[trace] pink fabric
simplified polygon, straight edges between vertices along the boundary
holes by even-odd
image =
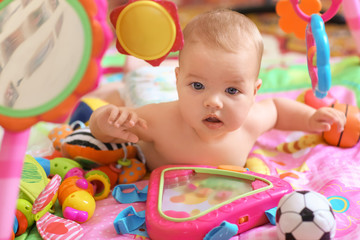
[[[273,130],[260,137],[258,141],[254,147],[250,157],[261,159],[270,170],[271,175],[281,177],[285,180],[291,183],[294,188],[298,190],[302,189],[313,190],[321,193],[330,199],[333,196],[342,197],[348,201],[350,206],[346,211],[342,211],[335,212],[337,224],[337,230],[335,239],[357,239],[360,234],[360,146],[359,142],[355,147],[346,149],[330,146],[323,143],[312,147],[305,148],[291,154],[278,151],[276,147],[284,143],[288,143],[298,141],[300,137],[309,133],[299,132],[288,132]],[[112,223],[119,212],[129,206],[129,204],[121,204],[117,202],[111,197],[98,202],[94,216],[86,223],[82,225],[85,231],[84,239],[146,239],[139,236],[127,234],[127,235],[117,235]],[[272,225],[267,224],[245,232],[238,236],[234,236],[231,240],[250,240],[277,239],[276,227]],[[340,102],[356,105],[354,94],[349,90],[343,87],[336,86],[331,88],[330,93]],[[303,90],[296,90],[283,93],[269,94],[260,95],[259,99],[270,97],[285,97],[296,99]],[[145,209],[145,203],[136,203],[132,204],[137,212]],[[142,189],[147,184],[147,180],[137,183],[139,188]],[[295,169],[303,165],[303,171]],[[287,175],[283,172],[292,174]]]

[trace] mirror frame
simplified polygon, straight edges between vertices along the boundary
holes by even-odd
[[[66,0],[73,8],[79,17],[81,22],[84,27],[84,38],[91,38],[85,40],[84,47],[83,58],[88,58],[81,61],[79,67],[71,81],[67,84],[66,88],[55,97],[46,103],[34,108],[21,110],[15,110],[0,106],[0,125],[10,131],[21,131],[30,127],[39,121],[43,121],[59,123],[64,122],[81,97],[96,87],[101,73],[100,61],[112,38],[112,34],[110,28],[107,24],[106,19],[106,13],[102,15],[99,8],[104,7],[103,0]],[[0,0],[0,10],[15,0]]]

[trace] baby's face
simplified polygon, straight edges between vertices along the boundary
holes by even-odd
[[[210,48],[199,43],[187,45],[181,54],[180,67],[176,69],[177,83],[177,87],[179,98],[180,111],[186,123],[188,124],[199,134],[210,137],[219,137],[226,133],[236,130],[243,124],[255,100],[257,88],[261,82],[257,78],[258,61],[254,50],[240,50],[236,53],[230,53],[220,49],[214,48]]]

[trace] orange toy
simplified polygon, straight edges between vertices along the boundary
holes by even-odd
[[[137,148],[132,145],[127,143],[125,144],[104,143],[98,140],[93,136],[88,128],[83,128],[76,130],[65,138],[61,146],[61,151],[64,157],[67,157],[76,160],[86,168],[92,168],[113,163],[122,158],[127,154],[127,158],[132,158],[136,157]],[[125,145],[126,150],[122,149]]]
[[[301,39],[305,39],[305,30],[308,23],[301,19],[295,12],[290,1],[288,0],[279,0],[276,6],[276,12],[280,17],[279,21],[279,25],[282,30],[287,33],[294,33],[297,37]],[[302,0],[299,4],[300,9],[305,13],[309,15],[320,12],[321,8],[321,3],[319,0],[313,1],[315,0]]]
[[[57,127],[56,127],[49,132],[48,137],[52,142],[55,149],[55,150],[60,151],[63,140],[70,134],[74,131],[71,126],[67,124],[64,124]]]
[[[357,107],[346,104],[342,104],[336,103],[331,106],[345,113],[346,117],[346,123],[342,132],[338,132],[335,124],[330,127],[332,128],[328,131],[323,133],[323,137],[328,144],[340,147],[345,147],[343,148],[351,147],[355,146],[359,141],[360,137],[360,112]]]
[[[119,177],[119,183],[125,184],[126,183],[132,183],[137,181],[141,179],[145,176],[146,172],[146,168],[144,164],[140,161],[134,158],[130,159],[127,159],[123,162],[128,162],[128,164],[123,164]]]

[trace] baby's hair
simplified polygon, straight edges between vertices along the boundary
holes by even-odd
[[[258,55],[259,63],[260,64],[263,52],[263,41],[260,33],[256,25],[249,18],[242,14],[228,9],[218,9],[206,13],[200,14],[187,24],[183,31],[185,46],[187,42],[200,41],[205,44],[209,45],[209,47],[218,47],[229,52],[236,52],[243,48],[255,48]]]

